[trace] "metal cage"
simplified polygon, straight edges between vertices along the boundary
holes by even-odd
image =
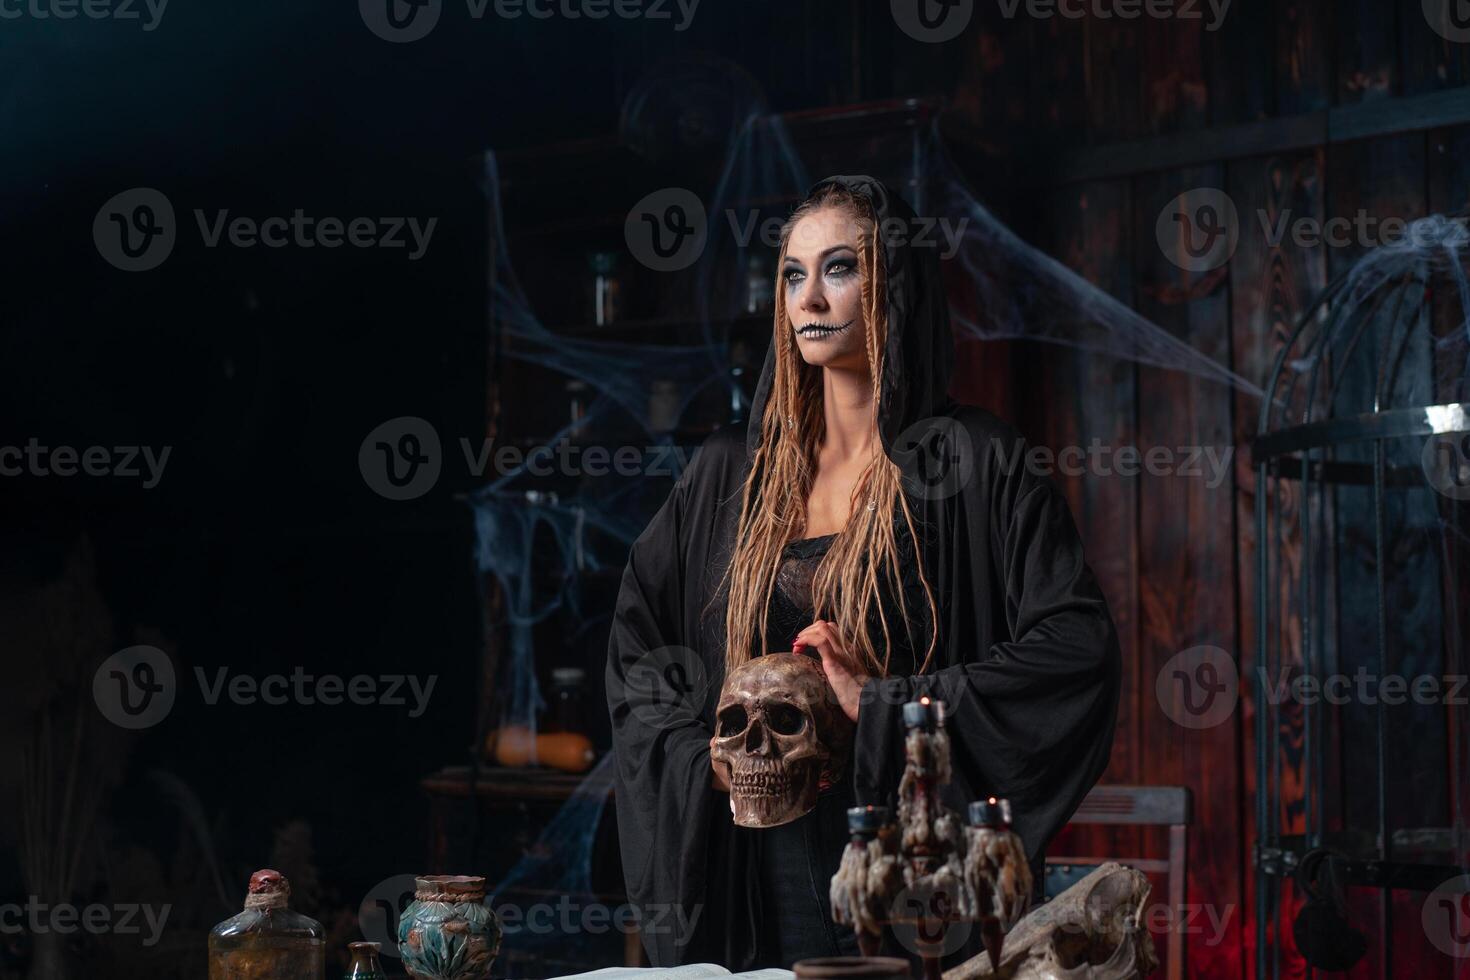
[[[1328,286],[1287,337],[1267,381],[1252,457],[1255,474],[1255,662],[1246,665],[1254,704],[1256,977],[1311,975],[1323,918],[1302,921],[1304,904],[1329,910],[1366,939],[1365,976],[1470,976],[1470,954],[1470,921],[1465,902],[1449,903],[1444,935],[1421,892],[1467,892],[1467,731],[1465,626],[1470,593],[1470,281],[1466,276],[1470,236],[1463,217],[1434,216],[1412,224],[1401,241],[1370,251]],[[1433,972],[1401,970],[1409,962],[1431,964]]]

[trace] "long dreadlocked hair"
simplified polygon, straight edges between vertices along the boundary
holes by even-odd
[[[807,503],[816,473],[817,450],[825,436],[822,369],[802,360],[786,315],[785,292],[777,283],[772,340],[776,351],[774,379],[760,421],[762,437],[744,485],[734,553],[724,575],[730,586],[725,621],[727,674],[752,657],[756,637],[766,637],[769,601],[785,545],[805,523]],[[933,628],[920,673],[927,669],[937,644],[938,614],[933,592],[924,574],[912,512],[900,487],[900,468],[880,449],[854,484],[849,518],[813,574],[812,597],[817,618],[835,621],[844,646],[869,675],[887,676],[893,641],[880,590],[885,583],[896,597],[907,635],[909,623],[893,516],[900,507],[909,533]],[[886,274],[876,221],[868,198],[828,183],[794,210],[782,228],[777,271],[783,267],[792,230],[802,218],[828,207],[843,208],[860,228],[858,247],[863,327],[872,388],[872,423],[876,432],[887,328]],[[880,657],[867,628],[871,615],[881,626],[883,649]]]

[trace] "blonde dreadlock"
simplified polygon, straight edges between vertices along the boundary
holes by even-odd
[[[734,553],[724,575],[729,587],[725,627],[727,673],[752,658],[757,637],[766,636],[769,601],[785,546],[805,523],[807,503],[815,477],[817,450],[825,436],[822,368],[809,365],[801,358],[787,317],[783,288],[775,289],[773,340],[776,352],[774,377],[761,420],[761,440],[744,485]],[[901,489],[899,468],[881,450],[858,478],[851,497],[851,515],[818,566],[812,582],[812,599],[817,618],[836,622],[843,644],[867,674],[886,677],[893,642],[880,591],[885,582],[897,597],[906,632],[910,614],[903,593],[894,506],[902,509],[933,626],[920,673],[927,669],[937,644],[938,614],[933,592],[924,574],[912,512]],[[886,271],[871,203],[864,197],[829,183],[796,209],[783,227],[777,269],[782,268],[793,228],[800,219],[830,206],[845,209],[861,228],[858,250],[864,334],[872,387],[873,424],[876,428],[887,331]],[[866,627],[871,614],[880,622],[883,641],[881,658]]]

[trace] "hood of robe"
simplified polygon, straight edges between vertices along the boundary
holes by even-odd
[[[955,357],[954,340],[940,268],[936,235],[930,224],[919,222],[912,207],[883,182],[867,175],[830,176],[811,186],[810,194],[827,185],[839,185],[869,200],[879,228],[887,279],[888,328],[879,397],[878,424],[880,437],[886,456],[903,467],[900,436],[914,424],[934,416],[951,414],[953,403],[948,394]],[[762,438],[761,424],[774,381],[777,348],[771,343],[753,395],[747,432],[747,452],[752,458]]]

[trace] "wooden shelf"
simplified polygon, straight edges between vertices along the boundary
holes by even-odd
[[[675,444],[697,444],[715,431],[715,426],[708,427],[682,427],[662,432],[654,433],[655,436],[669,436]],[[511,445],[523,450],[529,450],[556,443],[548,443],[550,435],[542,436],[522,435],[512,439],[503,439],[501,445]],[[573,446],[594,446],[599,444],[597,440],[588,438],[584,435],[556,442],[567,441]]]
[[[585,774],[570,773],[543,767],[511,768],[487,765],[481,769],[473,787],[473,795],[478,798],[515,802],[537,802],[560,803],[570,798],[585,778]],[[471,794],[471,766],[450,766],[423,778],[420,785],[429,795],[468,798]],[[613,794],[609,785],[608,796]]]
[[[618,320],[607,324],[579,323],[547,328],[552,332],[560,336],[594,339],[600,338],[613,339],[613,335],[629,335],[634,336],[653,331],[687,331],[697,334],[702,326],[697,320],[687,317],[668,317]],[[732,319],[718,319],[711,323],[712,328],[746,329],[756,326],[769,326],[773,315],[770,310],[750,314],[744,314]],[[667,344],[664,346],[686,346],[679,344]],[[698,346],[692,343],[687,346]]]

